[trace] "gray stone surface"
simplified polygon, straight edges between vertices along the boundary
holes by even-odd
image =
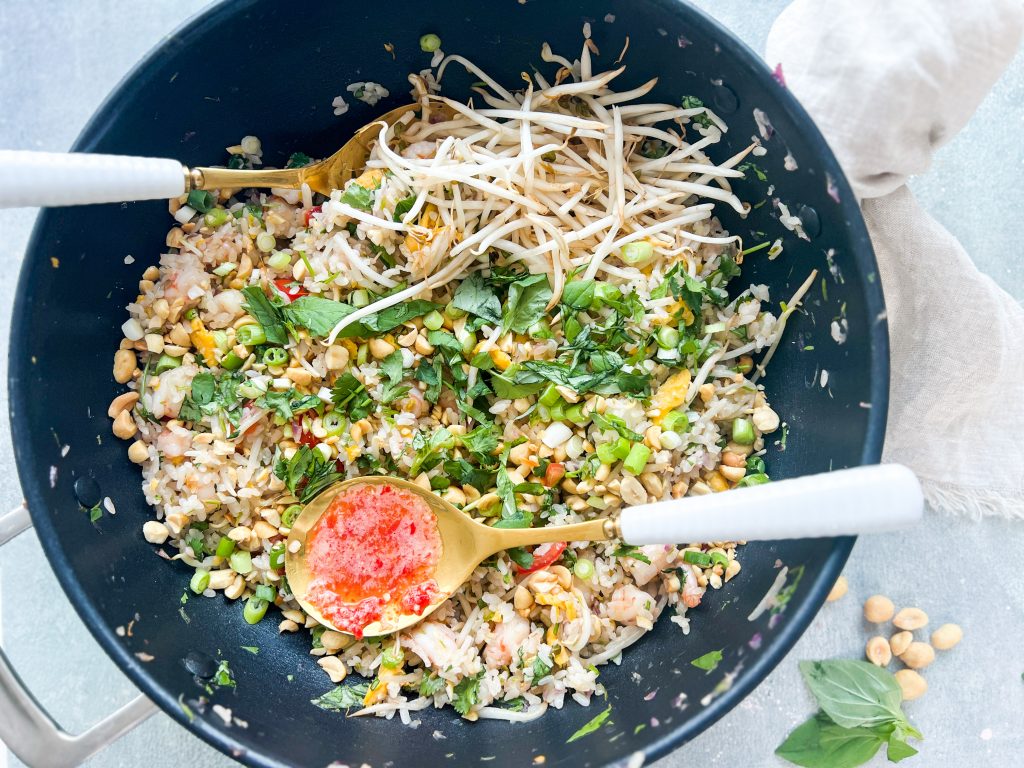
[[[965,627],[966,639],[954,653],[940,657],[928,675],[933,690],[907,709],[928,738],[914,766],[1018,765],[1024,749],[1024,644],[1024,577],[1017,565],[1024,540],[1024,525],[998,521],[976,523],[933,514],[912,534],[873,537],[859,542],[846,570],[852,593],[840,603],[827,605],[793,652],[759,688],[719,724],[658,764],[664,768],[699,765],[709,768],[778,766],[772,749],[812,708],[795,666],[798,659],[859,655],[868,635],[860,617],[859,600],[877,592],[889,593],[898,604],[919,604],[938,622],[957,621]],[[153,0],[143,3],[109,0],[3,0],[0,11],[0,147],[65,150],[98,104],[134,62],[179,22],[205,5],[204,0]],[[1018,180],[1024,163],[1018,137],[1024,122],[1024,57],[1019,55],[965,131],[939,153],[932,171],[912,184],[926,207],[962,240],[981,267],[1020,300],[1024,295],[1024,262],[1016,247],[1022,199]],[[77,731],[133,696],[133,688],[88,635],[56,581],[33,534],[28,533],[5,548],[0,559],[4,646],[24,679],[64,725]],[[235,765],[160,714],[89,762],[92,767],[198,765],[210,768]],[[782,0],[700,0],[700,4],[759,50]],[[11,307],[17,270],[36,214],[33,210],[0,211],[0,307]],[[21,501],[6,419],[0,438],[0,503],[7,509]],[[0,311],[0,345],[7,345],[10,317]],[[6,382],[6,352],[0,353],[0,381]],[[1,385],[0,405],[6,412],[7,388]],[[950,307],[951,322],[966,307]]]

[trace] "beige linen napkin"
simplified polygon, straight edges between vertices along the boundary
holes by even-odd
[[[810,113],[831,146],[859,198],[878,260],[887,307],[891,350],[890,404],[883,460],[906,464],[918,474],[933,509],[976,517],[995,515],[1024,519],[1024,308],[977,269],[958,241],[919,206],[906,184],[909,176],[926,172],[934,153],[963,127],[1016,52],[1024,27],[1024,2],[1009,0],[796,0],[781,13],[768,36],[765,59],[770,66],[780,65],[786,84]],[[1014,244],[1006,243],[1007,258],[1024,258]],[[974,200],[969,204],[985,206],[994,201]]]

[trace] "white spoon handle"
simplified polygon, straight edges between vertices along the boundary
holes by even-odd
[[[182,195],[185,190],[185,169],[177,160],[79,153],[58,153],[0,150],[0,207],[46,207],[170,198]]]
[[[826,537],[884,531],[907,527],[919,520],[923,510],[923,495],[917,479],[909,469],[900,465],[888,464],[847,469],[790,479],[719,493],[648,504],[625,509],[620,518],[623,541],[636,545],[699,542]]]

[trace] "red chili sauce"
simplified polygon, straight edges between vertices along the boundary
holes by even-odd
[[[306,542],[306,561],[312,575],[307,599],[336,627],[360,638],[369,624],[410,613],[421,614],[438,595],[438,587],[432,576],[441,554],[442,544],[435,517],[425,502],[411,492],[388,485],[365,484],[352,487],[338,494],[310,530]]]

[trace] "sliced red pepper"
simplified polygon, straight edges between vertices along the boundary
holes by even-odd
[[[519,574],[527,574],[547,568],[560,558],[567,546],[567,541],[538,545],[533,551],[533,564],[528,568],[522,568],[518,564],[514,566]]]
[[[322,208],[320,205],[317,205],[305,210],[303,214],[304,220],[304,226],[309,228],[310,221],[313,214],[321,212]]]
[[[287,278],[279,278],[274,280],[275,287],[291,302],[303,296],[308,295],[308,291],[302,286]]]
[[[563,463],[552,462],[546,467],[544,477],[542,482],[545,486],[550,488],[556,486],[564,477],[566,473],[565,467]]]

